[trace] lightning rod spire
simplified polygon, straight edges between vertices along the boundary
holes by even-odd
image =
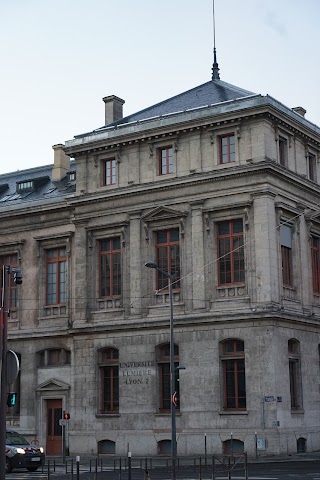
[[[218,80],[220,79],[218,62],[217,61],[216,49],[215,32],[215,0],[211,0],[213,1],[213,41],[214,45],[213,52],[214,56],[212,70],[212,80]]]

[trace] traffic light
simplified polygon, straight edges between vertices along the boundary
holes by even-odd
[[[70,418],[70,414],[68,413],[64,413],[64,418],[65,420],[69,420]]]
[[[10,407],[11,407],[16,405],[17,394],[13,392],[12,393],[8,393],[7,400],[7,406]]]

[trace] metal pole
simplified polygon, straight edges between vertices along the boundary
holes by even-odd
[[[6,358],[7,348],[7,332],[8,310],[9,276],[10,266],[3,266],[3,288],[2,309],[1,340],[1,382],[0,386],[1,390],[0,395],[0,480],[5,480],[5,470],[6,460],[5,456],[6,442],[6,408],[7,386],[7,362]]]
[[[131,453],[132,452],[128,451],[128,480],[131,480],[132,476],[131,467]]]
[[[207,468],[207,435],[205,432],[204,436],[205,444],[205,468]]]
[[[172,275],[168,273],[169,287],[170,311],[170,366],[171,380],[170,384],[171,404],[171,441],[172,463],[172,479],[175,480],[176,478],[176,425],[175,410],[175,406],[173,402],[173,396],[175,392],[175,376],[174,353],[174,340],[173,317],[173,305],[172,282]]]

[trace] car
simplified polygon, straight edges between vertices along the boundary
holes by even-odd
[[[14,431],[6,431],[6,473],[10,473],[15,468],[26,468],[28,471],[33,472],[43,465],[45,460],[44,448],[31,444],[20,434]]]

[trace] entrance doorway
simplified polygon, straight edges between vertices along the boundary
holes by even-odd
[[[46,400],[47,414],[46,442],[46,455],[62,455],[62,428],[59,424],[59,420],[62,419],[62,399]]]

